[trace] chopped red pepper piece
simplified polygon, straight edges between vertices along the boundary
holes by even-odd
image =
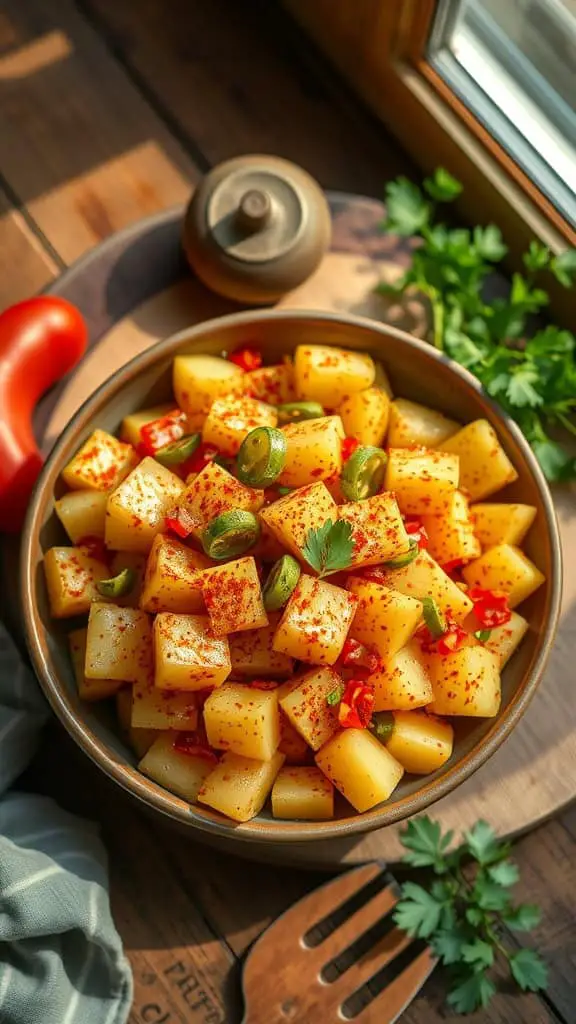
[[[469,639],[469,634],[460,625],[448,619],[446,631],[438,638],[434,637],[427,627],[422,627],[416,632],[416,637],[424,653],[437,653],[441,655],[447,655],[461,649],[466,644]]]
[[[350,668],[354,668],[358,667],[366,670],[367,674],[371,675],[380,669],[380,658],[375,648],[371,646],[365,645],[349,637],[345,642],[340,657],[340,661],[343,667]]]
[[[184,477],[193,472],[198,473],[210,462],[214,460],[220,453],[216,447],[210,444],[205,443],[201,443],[191,457],[179,467],[182,475]]]
[[[245,347],[236,350],[230,354],[227,359],[246,372],[252,371],[261,367],[263,361],[261,352],[257,348]]]
[[[191,756],[199,756],[213,763],[217,763],[218,759],[217,755],[205,744],[201,740],[196,732],[178,732],[173,742],[173,747],[177,752]]]
[[[165,520],[165,524],[167,528],[172,530],[176,535],[182,538],[188,537],[193,531],[196,525],[197,525],[191,515],[185,508],[177,507]]]
[[[357,439],[350,437],[341,440],[341,450],[343,462],[346,462],[356,450],[360,447],[360,443]]]
[[[140,431],[140,443],[137,448],[138,453],[143,456],[152,456],[161,448],[180,439],[184,436],[186,425],[186,415],[179,409],[175,409],[165,416],[144,425]]]
[[[385,570],[377,566],[370,566],[364,568],[357,573],[363,579],[385,586],[389,585],[389,573]]]
[[[480,588],[472,588],[466,592],[474,603],[474,614],[481,625],[486,628],[494,628],[510,621],[511,613],[508,602],[508,596],[505,592]]]
[[[417,541],[419,550],[427,549],[429,545],[429,538],[426,529],[418,518],[411,518],[405,520],[405,528],[407,533]]]
[[[375,699],[373,687],[361,680],[353,679],[348,682],[340,702],[338,713],[339,724],[344,728],[367,728],[372,717]]]

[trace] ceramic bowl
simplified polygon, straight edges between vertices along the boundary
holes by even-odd
[[[420,812],[462,783],[493,754],[520,720],[539,683],[555,631],[561,591],[561,560],[558,530],[550,494],[542,474],[518,428],[486,396],[474,377],[426,344],[401,331],[360,317],[299,311],[261,311],[229,315],[179,333],[149,348],[109,378],[80,408],[61,435],[45,465],[31,502],[23,536],[21,568],[21,601],[27,641],[34,667],[50,705],[78,744],[108,776],[151,809],[204,834],[207,841],[222,839],[254,844],[288,844],[350,836],[386,826]],[[119,736],[110,710],[82,703],[77,696],[66,640],[69,624],[51,620],[42,567],[43,554],[49,547],[66,541],[54,511],[54,498],[62,493],[61,468],[97,426],[114,433],[129,412],[170,398],[171,362],[176,353],[220,353],[248,342],[262,349],[267,362],[274,362],[301,342],[329,344],[367,351],[383,362],[390,376],[394,393],[431,406],[464,423],[483,416],[491,422],[520,476],[497,498],[537,506],[537,517],[528,539],[527,552],[546,576],[546,582],[521,609],[531,625],[525,640],[503,672],[503,705],[497,719],[457,719],[455,751],[447,766],[427,777],[406,776],[388,802],[360,815],[343,809],[333,821],[313,823],[275,820],[266,812],[240,826],[200,806],[191,806],[138,773],[135,756]]]

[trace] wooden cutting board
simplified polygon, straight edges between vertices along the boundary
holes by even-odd
[[[141,222],[106,241],[68,271],[49,289],[79,305],[89,323],[92,349],[70,381],[51,392],[38,409],[36,426],[47,450],[83,400],[117,367],[162,337],[190,325],[239,308],[204,289],[187,271],[179,250],[180,208]],[[576,576],[567,569],[560,629],[543,683],[520,725],[491,760],[456,791],[437,803],[432,812],[445,828],[466,829],[480,817],[487,817],[501,837],[523,833],[565,807],[576,795],[576,713],[574,706],[571,659],[576,651]],[[405,309],[374,294],[376,282],[398,276],[409,262],[410,242],[383,236],[376,227],[384,211],[379,201],[335,193],[329,194],[334,226],[331,251],[313,277],[279,303],[283,307],[349,311],[389,322],[421,336],[425,332],[426,312],[415,300]],[[336,866],[380,858],[393,863],[399,856],[398,827],[390,827],[365,837],[268,849],[255,856],[307,866]],[[564,487],[554,494],[567,567],[576,548],[576,490]],[[239,854],[238,844],[228,844],[229,851]]]

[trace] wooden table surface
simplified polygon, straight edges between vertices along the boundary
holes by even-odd
[[[0,14],[0,308],[34,292],[104,237],[140,217],[185,200],[201,175],[214,163],[242,152],[272,152],[300,162],[326,187],[380,196],[386,178],[414,171],[407,157],[355,100],[270,0],[63,0],[4,0]],[[142,815],[107,783],[53,724],[23,784],[55,795],[66,807],[101,821],[110,856],[113,909],[134,969],[136,993],[130,1024],[234,1024],[241,1019],[238,964],[249,945],[271,919],[319,881],[318,875],[252,864],[212,852]],[[576,1023],[576,812],[575,808],[515,843],[515,855],[523,873],[517,897],[541,904],[544,919],[532,938],[550,966],[550,985],[546,996],[500,994],[486,1011],[469,1019],[497,1024]],[[443,1014],[441,985],[434,978],[402,1019],[408,1024],[431,1024],[458,1019]]]

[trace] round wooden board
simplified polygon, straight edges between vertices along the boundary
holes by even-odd
[[[178,242],[181,210],[173,210],[139,224],[107,241],[64,275],[49,289],[77,303],[90,323],[91,349],[71,380],[57,388],[39,405],[36,427],[47,451],[80,403],[117,367],[161,338],[190,325],[238,308],[208,291],[189,275],[182,259]],[[444,828],[467,829],[481,816],[489,820],[500,836],[513,836],[529,829],[566,806],[576,796],[576,725],[571,660],[576,654],[576,576],[567,571],[561,625],[545,678],[523,721],[494,757],[458,790],[436,804],[432,812]],[[409,243],[384,236],[377,229],[384,210],[379,202],[359,197],[330,194],[334,228],[331,250],[316,273],[301,287],[283,299],[279,305],[294,308],[351,311],[390,322],[421,335],[425,325],[425,310],[415,301],[405,310],[373,294],[377,281],[397,276],[409,261]],[[399,856],[398,827],[390,827],[362,838],[267,849],[267,858],[312,867],[335,867],[379,858],[393,863]],[[573,491],[562,489],[555,495],[567,567],[576,548],[576,504]],[[232,843],[231,852],[250,854]]]

